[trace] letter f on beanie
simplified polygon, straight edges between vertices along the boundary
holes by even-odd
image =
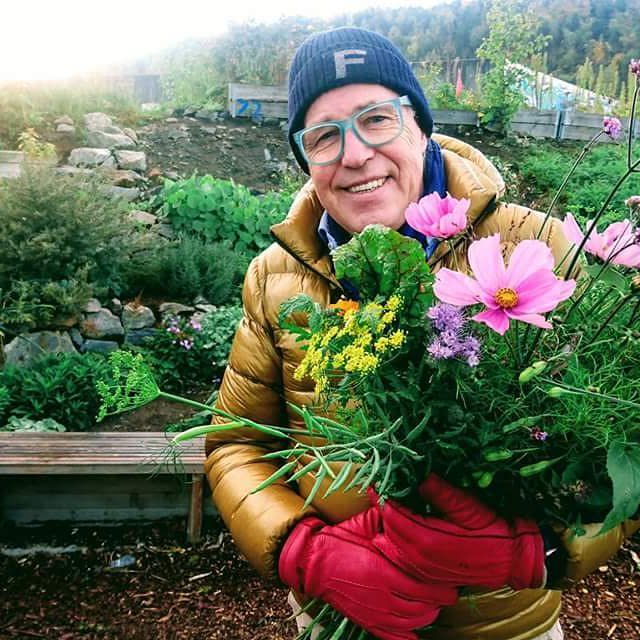
[[[334,88],[357,83],[381,85],[409,98],[415,110],[419,126],[428,137],[433,131],[433,121],[425,95],[407,60],[396,46],[387,38],[366,29],[344,27],[312,35],[303,42],[294,55],[289,74],[289,94],[288,101],[289,123],[289,143],[301,168],[308,173],[308,166],[293,140],[293,134],[304,127],[304,118],[309,107],[320,95]]]

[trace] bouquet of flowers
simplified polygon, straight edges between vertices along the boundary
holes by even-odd
[[[638,513],[640,497],[640,196],[628,198],[629,216],[598,233],[598,223],[614,195],[632,173],[639,171],[640,160],[632,160],[630,133],[627,169],[585,231],[569,213],[563,224],[564,234],[573,245],[558,267],[548,246],[536,238],[522,241],[505,262],[497,235],[474,240],[462,237],[469,202],[431,194],[408,207],[405,218],[413,228],[444,243],[468,242],[467,271],[443,269],[432,275],[419,242],[386,227],[370,226],[333,252],[336,276],[357,292],[357,299],[341,300],[325,309],[307,296],[298,296],[282,304],[280,326],[298,335],[307,352],[295,376],[314,380],[318,401],[315,407],[292,407],[304,420],[304,431],[261,424],[208,407],[229,420],[226,424],[199,426],[176,437],[174,443],[215,430],[247,425],[290,441],[284,449],[266,455],[283,463],[255,492],[285,476],[292,483],[309,473],[313,481],[307,504],[319,495],[373,486],[382,500],[393,498],[413,505],[413,491],[428,472],[434,471],[455,485],[465,487],[504,517],[523,516],[572,528],[580,536],[584,522],[602,522],[602,533]],[[123,353],[113,355],[115,368],[112,380],[101,383],[104,413],[124,410],[163,395],[140,359]],[[326,610],[315,620],[337,639],[349,626]],[[620,124],[607,117],[602,131],[614,138],[620,135]],[[640,63],[632,60],[632,69],[640,81]],[[630,131],[638,92],[635,88]]]

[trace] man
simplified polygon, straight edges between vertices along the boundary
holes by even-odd
[[[505,188],[499,173],[481,153],[460,141],[432,134],[433,122],[426,98],[407,61],[393,44],[378,34],[352,27],[315,34],[301,45],[292,62],[289,84],[289,140],[300,167],[311,175],[284,222],[272,228],[275,243],[251,263],[243,293],[245,315],[237,331],[217,406],[260,423],[300,426],[300,420],[287,406],[313,403],[313,382],[296,380],[293,375],[304,354],[294,337],[277,325],[280,303],[303,292],[325,306],[347,293],[332,272],[330,251],[369,224],[379,223],[417,237],[434,272],[443,266],[466,270],[466,243],[461,243],[454,256],[448,246],[411,231],[403,221],[406,207],[428,193],[470,198],[470,236],[484,237],[498,233],[507,256],[521,239],[537,237],[544,219],[538,212],[498,202]],[[278,468],[261,455],[283,444],[248,428],[208,436],[206,470],[216,504],[241,551],[262,574],[279,577],[301,597],[320,597],[379,639],[413,640],[417,628],[432,625],[424,638],[466,640],[560,640],[560,592],[543,588],[563,576],[579,579],[616,551],[627,531],[623,527],[596,539],[580,537],[566,553],[557,535],[528,521],[505,522],[468,496],[432,475],[420,486],[420,495],[442,516],[410,519],[417,534],[408,545],[389,540],[385,528],[407,516],[393,505],[385,510],[353,491],[314,499],[311,508],[302,509],[312,481],[301,477],[297,490],[281,481],[253,495],[252,490]],[[569,247],[555,221],[549,220],[540,233],[559,264]],[[434,560],[428,581],[411,570],[412,559]],[[458,601],[458,587],[472,587],[475,593]]]

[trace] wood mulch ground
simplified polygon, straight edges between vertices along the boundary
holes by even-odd
[[[294,624],[287,620],[286,590],[276,584],[266,584],[237,553],[231,540],[214,520],[207,523],[209,533],[199,546],[184,546],[184,522],[180,520],[137,526],[93,528],[73,528],[68,525],[26,529],[4,527],[0,536],[0,640],[41,638],[63,640],[249,640],[289,640],[295,636]],[[640,636],[640,536],[636,535],[607,565],[565,595],[563,620],[566,640],[638,640]],[[15,555],[17,547],[29,548],[36,544],[47,545],[49,552],[30,555]],[[133,557],[133,564],[122,568],[111,568],[112,563],[127,556]],[[51,547],[67,547],[66,551],[59,549],[51,554]]]

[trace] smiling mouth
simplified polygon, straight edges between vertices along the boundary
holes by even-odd
[[[386,177],[377,179],[361,184],[352,186],[345,189],[350,193],[357,193],[370,192],[375,190],[382,186],[386,182],[387,178]]]

